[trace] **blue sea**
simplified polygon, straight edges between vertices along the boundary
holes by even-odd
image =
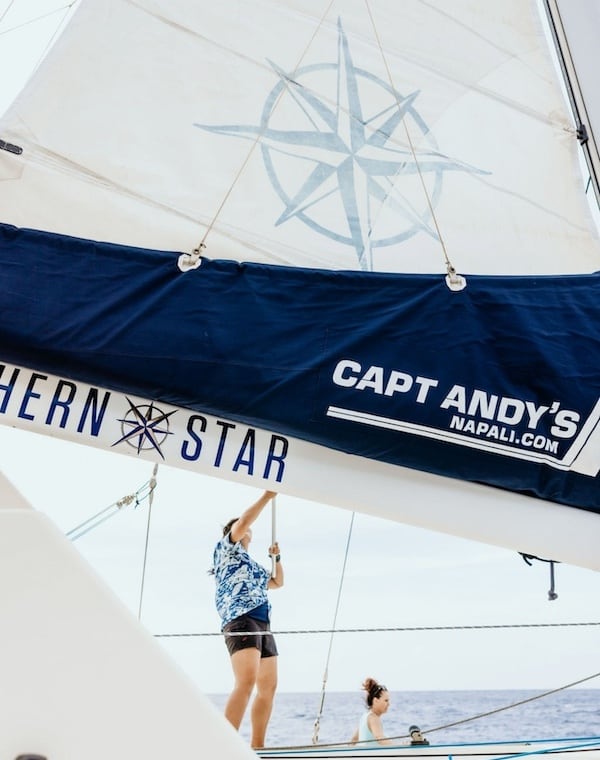
[[[534,739],[600,737],[600,689],[569,689],[539,698],[540,692],[503,690],[493,691],[433,691],[393,692],[390,710],[383,719],[386,736],[406,736],[410,725],[417,724],[431,744],[463,742],[528,740]],[[321,693],[277,693],[267,736],[267,746],[312,745],[315,721],[320,712],[318,743],[346,742],[352,734],[365,704],[361,693],[334,692],[326,694],[321,712]],[[222,710],[227,695],[214,695],[210,698]],[[248,714],[239,733],[245,738],[249,738]],[[485,712],[490,714],[474,719]]]

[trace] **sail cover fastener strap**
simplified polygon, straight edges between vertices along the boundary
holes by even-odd
[[[21,155],[23,152],[23,148],[20,146],[1,140],[0,141],[0,149],[12,153],[16,155]]]

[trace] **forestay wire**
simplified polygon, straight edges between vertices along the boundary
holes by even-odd
[[[323,678],[320,702],[319,711],[314,723],[312,743],[317,745],[320,725],[320,721],[323,711],[325,696],[325,692],[328,675],[328,667],[332,649],[333,639],[335,632],[337,616],[339,608],[347,561],[355,514],[356,513],[352,512],[341,575],[338,591],[336,604],[328,650]]]

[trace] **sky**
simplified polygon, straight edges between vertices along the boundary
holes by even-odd
[[[391,691],[524,688],[546,691],[587,677],[597,671],[598,627],[550,627],[557,624],[598,621],[600,574],[560,564],[556,568],[557,601],[548,602],[549,566],[542,562],[529,567],[517,553],[281,495],[277,499],[277,532],[286,574],[285,588],[271,593],[273,612],[272,627],[278,634],[280,690],[320,692],[325,676],[328,691],[355,691],[367,675],[384,682]],[[160,638],[161,643],[205,693],[227,693],[231,686],[231,672],[214,605],[214,582],[207,572],[222,525],[254,501],[260,492],[253,488],[160,465],[151,511],[147,502],[124,509],[76,541],[75,546],[136,617],[141,606],[141,622],[153,634],[202,634]],[[152,475],[151,465],[128,456],[88,448],[0,425],[0,467],[33,507],[47,514],[65,533],[142,486]],[[12,73],[0,79],[0,113],[9,105],[68,11],[68,4],[59,0],[0,0],[0,71]],[[250,553],[268,566],[267,548],[271,539],[271,516],[268,508],[256,525]],[[536,625],[549,627],[464,630],[467,626]],[[442,627],[448,630],[405,631],[410,627]],[[326,633],[334,626],[347,632]],[[599,687],[597,679],[582,686]]]

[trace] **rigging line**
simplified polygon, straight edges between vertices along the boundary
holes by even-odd
[[[3,12],[0,16],[0,23],[3,21],[13,4],[14,4],[15,0],[10,0],[7,6]]]
[[[69,15],[73,10],[73,8],[80,0],[72,0],[72,1],[54,10],[11,28],[0,32],[0,36],[28,26],[42,20],[59,12],[64,11],[62,16],[38,57],[31,72],[35,72],[52,46],[55,40],[59,35]],[[0,19],[1,22],[6,13]]]
[[[296,635],[338,633],[371,633],[444,631],[469,630],[491,630],[548,628],[585,627],[600,626],[600,621],[582,622],[542,623],[490,624],[435,626],[385,627],[331,629],[301,629],[265,632],[265,635]],[[161,633],[153,634],[157,638],[192,638],[222,636],[223,632],[191,632],[189,633]],[[229,636],[242,636],[250,634],[262,636],[262,632],[238,631],[240,632],[228,632]]]
[[[430,734],[440,730],[449,728],[495,714],[500,712],[518,707],[529,702],[549,696],[600,676],[599,672],[559,687],[501,707],[447,724],[431,728],[421,729],[421,734]],[[320,748],[347,746],[347,743],[338,743],[321,744]],[[403,734],[401,735],[385,737],[391,740],[399,740],[409,738],[411,734]],[[378,741],[376,740],[362,740],[357,742],[356,746],[364,746]],[[301,749],[305,745],[294,747],[273,747],[269,749]]]
[[[339,609],[349,550],[355,516],[355,512],[352,512],[349,528],[341,574],[333,620],[333,626],[331,632],[328,650],[323,678],[319,711],[314,723],[312,742],[314,744],[318,744],[318,735],[320,724],[320,719],[323,711],[325,696],[326,685],[328,676],[328,670],[336,624],[337,617]]]
[[[65,10],[69,11],[79,0],[72,0],[72,2],[63,5],[53,10],[23,22],[0,32],[0,36],[7,34],[34,24],[47,18],[61,11]],[[41,58],[56,35],[65,17],[63,17],[56,30],[53,34],[50,41],[44,49]],[[0,22],[4,19],[14,2],[14,0],[11,1],[0,18]]]
[[[52,15],[63,8],[60,8],[46,13],[18,24],[14,26],[0,32],[0,36],[7,34],[26,27],[36,23]],[[1,22],[8,12],[14,1],[12,0],[9,4],[5,11],[0,19]]]
[[[206,230],[198,247],[192,252],[196,259],[200,256],[200,251],[206,247],[206,240],[239,179],[246,167],[257,145],[263,136],[264,132],[267,127],[266,123],[262,130],[258,132],[253,142],[247,155],[215,213]],[[296,64],[292,73],[288,79],[296,72],[302,62],[329,12],[334,0],[330,0],[328,4],[302,53]],[[271,111],[272,116],[278,107],[287,88],[282,88],[275,102]]]
[[[67,538],[75,541],[113,516],[124,507],[128,506],[134,501],[138,504],[147,497],[151,491],[151,481],[147,481],[132,494],[125,495],[122,498],[106,507],[84,521],[66,533]],[[144,491],[149,488],[148,492]]]
[[[433,728],[429,729],[424,729],[423,733],[431,733],[452,727],[474,720],[492,715],[551,695],[596,678],[600,677],[600,672],[598,672],[564,685],[519,701],[464,719]]]
[[[147,524],[144,553],[141,582],[140,587],[140,594],[138,612],[138,620],[141,620],[143,598],[147,560],[149,540],[151,516],[154,492],[157,483],[156,478],[158,467],[158,462],[154,466],[152,476],[150,480],[149,504]]]
[[[421,169],[408,128],[404,117],[402,121],[409,146],[417,171],[430,214],[434,224],[443,253],[447,269],[449,273],[454,273],[454,269],[448,256],[444,240],[441,233],[428,190],[427,189]],[[398,94],[394,84],[391,72],[371,9],[369,0],[365,0],[365,4],[372,26],[374,34],[384,66],[386,70],[390,86],[393,92],[398,110],[401,110]]]

